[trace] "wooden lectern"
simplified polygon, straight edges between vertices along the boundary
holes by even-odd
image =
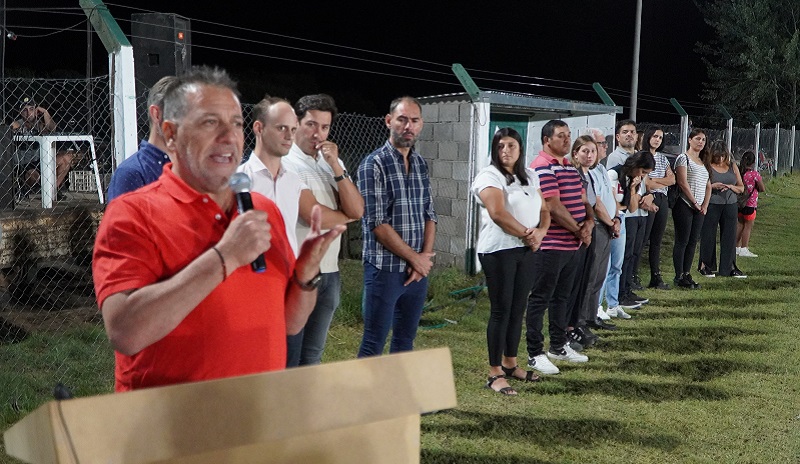
[[[68,463],[215,463],[418,463],[420,458],[420,414],[456,407],[456,396],[449,349],[441,348],[298,368],[275,372],[46,403],[21,420],[3,434],[8,455],[33,464]]]

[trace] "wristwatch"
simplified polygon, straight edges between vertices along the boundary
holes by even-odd
[[[319,273],[306,283],[301,282],[298,278],[296,274],[293,275],[293,279],[295,283],[299,286],[301,290],[310,291],[314,290],[318,288],[322,279],[322,275],[320,271]]]
[[[346,179],[350,179],[350,177],[347,171],[345,170],[344,170],[342,175],[334,177],[334,181],[338,182],[343,180]]]

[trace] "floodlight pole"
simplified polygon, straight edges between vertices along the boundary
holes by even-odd
[[[629,118],[636,121],[637,111],[638,87],[639,64],[640,46],[641,26],[642,4],[642,0],[637,0],[634,44],[634,48],[632,72],[631,90],[630,111]]]

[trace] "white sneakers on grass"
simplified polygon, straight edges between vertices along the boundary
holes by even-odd
[[[545,354],[541,354],[534,357],[529,357],[528,363],[528,367],[546,375],[558,374],[560,371],[548,358]]]
[[[751,252],[748,248],[749,247],[738,247],[737,246],[736,251],[737,256],[754,258],[758,257],[758,255],[754,253]]]
[[[583,363],[589,360],[588,356],[582,354],[577,352],[568,345],[570,344],[566,344],[560,351],[554,352],[552,348],[546,353],[547,357],[553,360],[568,361],[568,362]]]
[[[597,317],[598,317],[602,320],[610,320],[611,318],[604,310],[603,306],[599,304],[597,311]]]
[[[627,314],[621,306],[615,306],[617,307],[610,308],[605,312],[609,317],[614,318],[630,319],[632,317],[628,313]]]

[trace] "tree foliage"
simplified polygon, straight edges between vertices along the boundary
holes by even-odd
[[[704,84],[703,99],[715,103],[721,103],[731,110],[738,112],[751,111],[762,116],[772,113],[784,124],[794,124],[800,114],[800,97],[797,92],[800,81],[800,0],[719,0],[701,1],[695,1],[708,24],[713,28],[715,35],[708,43],[698,43],[698,50],[702,55],[708,70],[709,81]]]

